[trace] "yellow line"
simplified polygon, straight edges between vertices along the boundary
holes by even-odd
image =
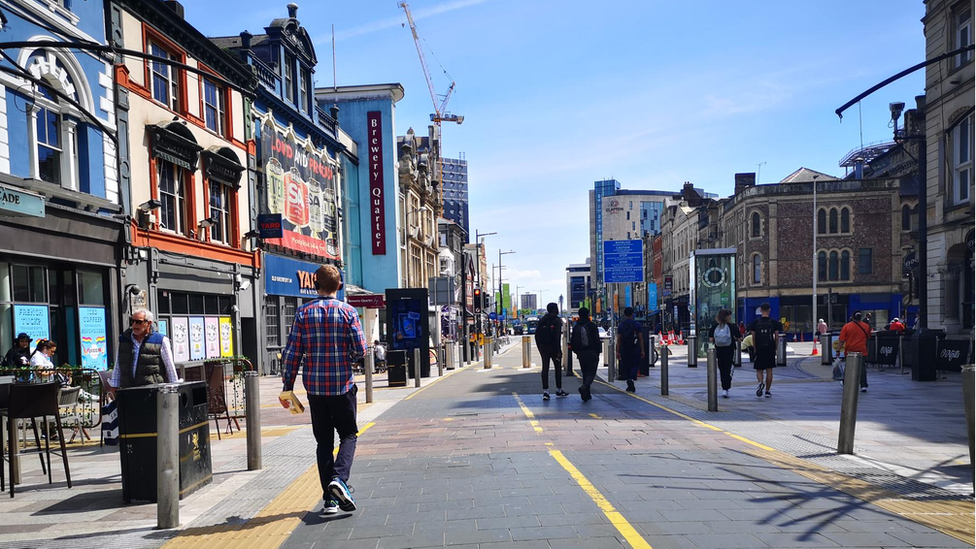
[[[251,519],[243,524],[223,525],[186,529],[165,544],[165,548],[216,547],[230,547],[248,549],[278,549],[302,521],[303,516],[319,501],[322,495],[318,477],[317,465],[312,465]],[[360,435],[375,424],[370,421],[359,431]],[[334,455],[339,451],[335,448]]]
[[[549,450],[550,454],[571,476],[580,486],[587,495],[594,501],[611,523],[621,534],[630,545],[636,549],[653,549],[633,527],[593,485],[559,450]]]
[[[151,438],[159,437],[157,432],[152,432],[150,433],[119,434],[119,439]],[[209,423],[209,420],[179,430],[179,435],[206,425]]]
[[[595,419],[601,419],[601,416],[598,415],[594,413],[589,413],[589,416]]]

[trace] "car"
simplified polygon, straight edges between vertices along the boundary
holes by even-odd
[[[602,327],[597,328],[599,332],[599,336],[601,340],[609,339],[612,337],[611,336],[608,331],[604,328]]]

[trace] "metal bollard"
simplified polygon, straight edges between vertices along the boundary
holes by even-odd
[[[531,338],[527,336],[522,336],[522,368],[530,368],[530,344]]]
[[[245,382],[246,424],[247,428],[246,437],[248,470],[250,471],[262,469],[261,416],[260,409],[260,378],[257,371],[246,371],[245,376]]]
[[[855,429],[856,424],[860,377],[863,366],[863,356],[859,353],[848,353],[846,360],[846,367],[844,382],[837,452],[841,454],[853,454]]]
[[[607,339],[607,355],[606,353],[607,360],[608,373],[607,380],[610,384],[617,380],[616,369],[616,356],[614,343],[612,339]]]
[[[415,388],[419,388],[421,385],[421,350],[419,347],[414,349],[414,384]]]
[[[686,341],[688,354],[687,361],[687,366],[690,368],[696,368],[698,365],[698,360],[696,342],[696,336],[689,336]]]
[[[710,345],[706,352],[707,386],[707,400],[709,412],[718,412],[717,367],[716,349]]]
[[[668,396],[669,392],[668,381],[668,373],[670,351],[667,345],[663,345],[661,348],[661,376],[660,380],[661,394],[663,396]]]
[[[900,374],[903,375],[905,374],[904,353],[904,336],[899,334],[898,339],[898,361],[900,368]]]
[[[784,334],[779,334],[777,343],[776,360],[776,366],[787,366],[786,355],[786,339]]]
[[[564,324],[562,347],[562,353],[565,363],[565,370],[564,375],[568,377],[573,377],[572,360],[572,354],[569,347],[569,343],[571,334],[570,318]]]
[[[741,340],[735,340],[734,344],[733,367],[742,367],[742,344]]]
[[[447,347],[445,342],[439,350],[438,355],[438,376],[443,378],[446,360],[447,352]]]
[[[447,344],[446,349],[446,369],[449,371],[453,371],[455,368],[455,361],[456,345],[452,343],[453,344]]]
[[[179,463],[179,393],[176,385],[164,385],[159,388],[157,396],[157,512],[157,529],[167,529],[179,527]]]
[[[832,365],[833,361],[833,355],[832,338],[831,334],[827,333],[820,336],[821,348],[821,365]]]
[[[491,348],[491,338],[486,338],[484,348],[483,359],[484,369],[489,369],[492,367],[490,350]]]
[[[366,403],[373,403],[373,380],[372,378],[375,366],[375,356],[373,347],[368,347],[364,359],[365,381],[365,398]]]
[[[657,339],[655,335],[650,335],[648,339],[649,339],[649,343],[650,351],[648,354],[648,362],[649,368],[654,367],[657,360]]]

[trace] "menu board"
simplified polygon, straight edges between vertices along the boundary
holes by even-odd
[[[78,308],[79,322],[78,326],[81,342],[82,367],[98,370],[104,370],[108,369],[107,356],[106,315],[104,307],[93,307],[83,306]]]

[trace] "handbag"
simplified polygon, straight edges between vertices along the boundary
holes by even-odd
[[[833,380],[838,381],[843,381],[845,373],[845,367],[844,363],[839,357],[834,360],[832,371],[832,376]]]
[[[101,415],[102,419],[101,423],[102,439],[104,444],[113,445],[119,445],[118,413],[116,400],[110,400],[101,407]]]

